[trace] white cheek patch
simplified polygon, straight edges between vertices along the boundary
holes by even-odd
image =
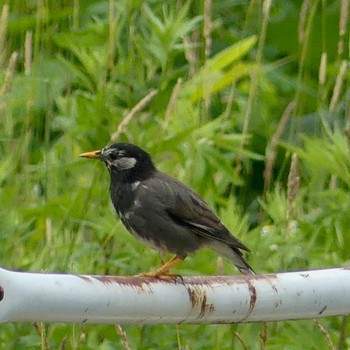
[[[113,162],[110,164],[114,166],[119,170],[126,170],[130,169],[134,167],[136,163],[136,159],[132,157],[124,157],[113,161]]]

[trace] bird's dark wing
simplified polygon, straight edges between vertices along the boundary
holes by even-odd
[[[245,250],[250,251],[245,245],[236,238],[230,234],[227,228],[223,225],[218,217],[211,211],[206,203],[194,192],[186,186],[174,178],[160,172],[157,172],[156,176],[150,178],[148,183],[149,189],[157,188],[157,193],[153,194],[164,206],[164,208],[172,219],[176,222],[189,228],[195,233],[200,236],[227,244],[233,247]]]

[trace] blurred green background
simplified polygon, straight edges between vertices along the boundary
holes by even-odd
[[[350,265],[350,167],[349,154],[350,138],[349,1],[306,0],[302,1],[211,1],[185,1],[125,0],[115,1],[13,0],[0,2],[0,263],[6,269],[87,274],[134,274],[160,266],[159,254],[132,238],[115,217],[109,202],[109,174],[103,165],[78,159],[79,153],[100,148],[114,141],[126,141],[138,144],[151,153],[158,168],[180,179],[202,195],[221,217],[226,226],[253,250],[246,258],[258,273],[304,270]],[[350,327],[348,319],[335,317],[316,321],[275,322],[266,324],[153,326],[112,326],[48,324],[6,324],[0,326],[0,349],[346,349],[350,348]],[[222,263],[212,251],[203,250],[183,263],[176,271],[184,275],[236,274],[237,270],[227,260]]]

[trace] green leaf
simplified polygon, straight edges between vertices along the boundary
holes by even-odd
[[[236,62],[237,60],[241,58],[252,48],[256,41],[256,37],[252,36],[237,43],[218,53],[214,57],[207,61],[206,65],[190,80],[184,83],[180,94],[182,96],[190,96],[192,102],[196,102],[201,99],[207,94],[213,94],[221,91],[228,86],[230,86],[236,81],[248,75],[253,70],[257,69],[257,65],[252,63]]]

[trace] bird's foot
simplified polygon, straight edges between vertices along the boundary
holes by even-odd
[[[153,271],[145,272],[138,275],[136,276],[143,277],[150,277],[159,279],[165,281],[176,281],[178,277],[179,278],[180,278],[183,283],[183,280],[181,276],[177,274],[173,274],[169,273],[170,268],[178,264],[184,260],[185,259],[177,256],[174,256],[174,257],[164,264],[164,265],[157,269]]]
[[[138,277],[147,277],[154,278],[165,281],[170,281],[168,282],[176,281],[179,277],[183,282],[183,279],[181,275],[177,274],[173,274],[169,273],[166,271],[160,271],[156,270],[154,271],[145,272],[135,275]]]

